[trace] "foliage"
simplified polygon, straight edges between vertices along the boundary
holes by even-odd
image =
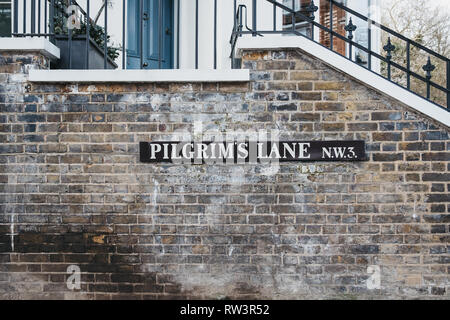
[[[444,56],[448,57],[450,53],[450,14],[447,9],[439,6],[432,8],[428,0],[390,0],[383,9],[383,19],[382,23],[395,31]],[[429,54],[422,50],[416,47],[411,45],[410,58],[411,70],[425,78],[425,72],[422,68],[427,62]],[[407,63],[407,45],[405,41],[391,36],[391,41],[395,48],[392,53],[392,61],[406,67]],[[431,56],[431,63],[437,67],[432,73],[432,81],[446,88],[446,62],[440,59]],[[411,76],[411,89],[422,96],[426,96],[426,84]],[[439,90],[432,88],[431,93],[431,100],[442,105],[446,106],[446,97],[445,93]],[[392,80],[405,86],[407,82],[407,78],[406,73],[392,67]],[[383,31],[382,36],[383,46],[387,43],[389,34]],[[387,63],[383,62],[381,65],[383,74],[387,76]],[[386,55],[385,51],[381,52]]]
[[[67,7],[67,1],[63,0],[55,0],[55,16],[54,20],[55,34],[68,35],[68,31],[67,24],[68,16],[65,12]],[[100,49],[104,50],[104,43],[105,31],[104,27],[94,24],[91,20],[89,29],[89,33],[91,40],[95,42]],[[107,48],[108,56],[114,61],[119,55],[120,48],[109,45],[111,36],[107,35]],[[73,29],[72,36],[82,35],[86,35],[87,25],[83,18],[81,19],[80,28],[76,29]]]

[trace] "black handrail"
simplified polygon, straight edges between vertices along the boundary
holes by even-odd
[[[345,57],[353,62],[358,63],[353,59],[352,52],[352,48],[354,47],[364,52],[368,55],[368,66],[362,66],[367,69],[406,89],[415,94],[419,95],[440,107],[444,107],[431,99],[431,87],[443,92],[447,98],[447,108],[450,108],[450,59],[447,58],[422,45],[367,17],[333,0],[328,0],[330,4],[330,27],[325,26],[315,21],[314,12],[318,9],[312,0],[308,8],[310,16],[287,6],[275,0],[265,0],[274,6],[274,17],[273,30],[260,30],[254,22],[251,30],[243,30],[243,11],[239,7],[235,17],[235,21],[230,42],[232,47],[231,54],[231,58],[234,60],[235,48],[238,38],[245,34],[257,35],[270,34],[291,34],[306,37],[316,42],[313,31],[315,27],[330,35],[330,47],[325,46],[319,42],[320,45],[337,53],[333,47],[334,38],[340,39],[349,45],[349,55],[344,54]],[[446,66],[447,79],[446,88],[432,80],[431,73],[436,67],[431,64],[431,60],[422,68],[426,72],[425,76],[419,74],[411,69],[410,54],[412,46],[422,50],[436,58],[442,60]],[[400,39],[406,42],[406,67],[392,60],[391,52],[396,48],[390,42],[384,47],[387,53],[386,57],[377,52],[373,51],[371,46],[372,36],[372,26],[375,26],[388,33],[392,36]],[[336,32],[333,27],[333,7],[335,6],[343,10],[347,13],[363,20],[368,23],[368,48],[358,43],[353,40],[353,33],[357,28],[352,22],[350,17],[349,22],[345,27],[346,35]],[[311,25],[311,36],[308,37],[293,28],[288,28],[285,30],[277,30],[275,17],[277,8],[280,10],[285,11],[287,15],[292,15]],[[387,78],[372,69],[372,58],[375,58],[387,64],[388,72]],[[406,74],[406,87],[392,80],[391,73],[389,72],[392,67]],[[426,87],[426,95],[422,96],[418,92],[411,90],[411,77],[423,82]],[[257,11],[252,7],[252,14],[256,15]],[[293,19],[291,22],[294,27],[295,22]]]

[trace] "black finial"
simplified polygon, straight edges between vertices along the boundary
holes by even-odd
[[[353,24],[352,19],[350,16],[349,24],[344,27],[345,31],[349,32],[348,37],[348,39],[352,40],[353,38],[353,32],[357,29],[356,25]]]
[[[427,80],[430,80],[432,76],[431,73],[431,72],[435,70],[436,66],[431,63],[431,60],[429,56],[428,59],[427,64],[422,67],[425,72],[426,70],[426,76]]]
[[[386,59],[389,61],[390,61],[392,57],[391,52],[395,50],[396,46],[391,43],[391,41],[390,37],[388,37],[388,41],[386,45],[383,48],[387,53]]]
[[[306,9],[311,15],[311,19],[314,20],[315,18],[314,12],[318,11],[318,7],[315,5],[314,0],[312,0]]]

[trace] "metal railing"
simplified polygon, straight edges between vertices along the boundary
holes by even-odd
[[[85,69],[89,69],[89,51],[92,45],[103,52],[103,68],[107,68],[116,57],[111,54],[113,48],[109,42],[110,37],[109,28],[110,21],[108,5],[103,6],[103,19],[98,24],[89,16],[92,12],[91,8],[94,1],[85,0],[86,4],[85,9],[75,0],[13,0],[13,37],[45,37],[55,44],[59,38],[66,38],[68,43],[68,70],[72,67],[73,52],[72,45],[75,40],[85,39],[85,46],[83,56]],[[122,69],[127,69],[127,23],[130,18],[128,14],[128,2],[137,1],[139,13],[131,19],[139,19],[140,40],[138,52],[140,69],[145,69],[144,58],[143,32],[145,20],[144,5],[146,0],[122,0],[118,2],[122,15],[121,27],[122,31],[121,58]],[[175,8],[172,13],[174,18],[175,35],[173,41],[173,68],[180,68],[181,54],[188,54],[180,48],[180,4],[187,4],[187,0],[172,0]],[[200,5],[199,0],[189,0],[189,4],[194,6],[195,13],[194,44],[193,64],[195,68],[199,69],[199,57],[200,45],[202,40],[199,35],[199,11]],[[213,25],[212,54],[213,58],[211,68],[216,69],[218,64],[218,40],[217,33],[218,13],[217,0],[211,0],[213,4]],[[158,51],[157,55],[158,65],[160,69],[163,58],[162,46],[164,31],[163,25],[162,10],[158,10],[159,22],[157,26],[158,32]],[[74,27],[62,30],[55,25],[63,17],[64,22],[73,16],[77,21],[73,22]],[[102,41],[93,41],[91,34],[92,30],[102,28]],[[159,4],[160,9],[164,0],[156,0]],[[76,24],[81,24],[81,30],[76,28]]]
[[[292,6],[288,6],[275,0],[262,0],[273,5],[273,28],[265,30],[258,29],[257,1],[253,0],[250,9],[234,0],[234,25],[230,41],[232,65],[236,67],[239,63],[235,56],[235,49],[238,39],[244,35],[261,36],[272,34],[289,34],[307,37],[354,62],[360,64],[354,55],[354,48],[364,52],[368,57],[367,65],[362,65],[369,70],[447,110],[450,111],[450,59],[437,53],[421,44],[404,36],[385,26],[357,12],[334,0],[329,0],[329,18],[328,26],[315,21],[315,13],[318,9],[313,0],[304,11],[296,10],[294,0],[292,0]],[[359,19],[367,25],[367,47],[354,40],[354,34],[357,29],[353,20]],[[386,42],[383,48],[385,55],[372,49],[372,34],[375,28],[385,33]],[[346,24],[343,32],[338,32],[332,24],[337,10],[343,10],[346,15]],[[280,28],[277,24],[277,14],[279,10],[292,17],[292,28]],[[412,52],[425,62],[420,71],[413,69],[411,63]],[[295,25],[297,21],[309,24],[311,32],[306,35],[297,30]],[[330,40],[327,46],[322,43],[320,38],[315,37],[314,28],[329,36]],[[338,52],[333,45],[336,41],[343,41],[346,48],[345,52]],[[401,57],[396,51],[396,46],[401,46],[403,41],[405,46],[405,56]],[[378,72],[373,68],[375,58],[379,60],[382,71]],[[252,26],[247,24],[248,14],[247,10],[251,13]],[[434,80],[432,75],[438,72],[445,75]],[[431,90],[436,90],[436,94],[432,97]],[[392,72],[394,68],[396,72],[395,77]],[[399,60],[404,59],[404,66]]]
[[[77,60],[83,59],[83,69],[89,69],[90,63],[90,49],[94,49],[103,55],[103,68],[116,67],[116,66],[109,52],[108,44],[107,21],[107,6],[105,6],[105,26],[101,27],[94,22],[90,16],[90,0],[86,0],[86,11],[74,0],[13,0],[13,37],[45,37],[62,49],[68,49],[65,51],[67,63],[62,68],[72,69],[72,64],[75,51],[73,46],[74,42],[80,40],[84,41],[84,48],[82,53],[77,50]],[[103,35],[98,35],[95,39],[90,32],[104,30]],[[62,48],[62,42],[67,42],[67,48]]]
[[[376,73],[390,81],[441,106],[450,107],[450,60],[419,43],[404,36],[353,10],[334,0],[324,0],[329,3],[328,24],[315,21],[318,8],[313,1],[298,10],[295,5],[299,0],[283,1],[293,5],[287,5],[275,0],[247,0],[249,8],[238,0],[233,0],[233,28],[230,40],[232,68],[240,68],[239,60],[235,58],[235,48],[237,40],[244,35],[261,36],[272,34],[286,35],[288,34],[307,37]],[[62,68],[73,69],[73,60],[82,59],[81,68],[116,68],[114,61],[122,51],[122,69],[127,69],[128,47],[127,31],[129,19],[139,19],[138,26],[140,33],[137,56],[139,61],[137,67],[141,69],[145,68],[143,30],[145,21],[144,0],[124,0],[116,2],[121,8],[122,49],[114,48],[109,42],[110,37],[109,30],[110,17],[108,5],[104,6],[101,24],[90,17],[93,0],[85,0],[86,6],[84,10],[76,0],[13,0],[13,37],[46,37],[54,43],[67,49],[67,65]],[[200,42],[206,40],[199,35],[199,19],[204,17],[204,9],[200,15],[200,0],[173,0],[174,7],[172,15],[176,28],[173,43],[172,68],[180,68],[181,55],[191,55],[193,67],[199,69],[199,60]],[[193,47],[194,52],[188,52],[180,47],[181,4],[193,6]],[[217,0],[210,0],[213,5],[213,27],[213,36],[211,49],[212,65],[208,67],[216,70],[218,63],[218,9]],[[163,58],[162,45],[163,39],[162,10],[158,11],[158,47],[156,68],[161,68]],[[262,18],[258,17],[258,6],[264,4],[273,7],[273,26],[262,30],[259,26],[261,20],[266,24],[271,15],[266,15]],[[366,27],[368,40],[366,46],[355,40],[355,33],[362,32],[355,20],[362,22]],[[372,47],[374,30],[385,34],[383,47],[377,50]],[[90,49],[96,50],[102,59],[99,67],[91,67]],[[335,26],[334,21],[338,11],[345,12],[345,26]],[[281,11],[290,21],[290,25],[281,26],[277,17]],[[134,16],[127,11],[130,1],[138,5],[138,13]],[[310,25],[308,34],[301,33],[297,26]],[[361,64],[360,53],[367,55],[367,64]],[[338,41],[344,44],[344,52],[336,48]],[[75,28],[64,28],[68,20]],[[322,38],[326,35],[330,40],[326,46]],[[417,61],[423,61],[420,69],[417,68]],[[160,8],[164,0],[153,0],[158,2]],[[84,42],[84,47],[80,50],[80,42]],[[61,45],[59,41],[65,41],[66,45]],[[415,66],[411,65],[414,56]],[[376,69],[381,66],[381,71]]]

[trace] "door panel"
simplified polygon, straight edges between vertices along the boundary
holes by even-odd
[[[142,15],[139,11],[139,0],[128,0],[128,30],[127,53],[127,69],[140,69],[140,45],[141,40],[140,29],[140,22],[143,18],[143,69],[169,69],[173,67],[173,0],[143,0],[144,9]],[[158,48],[161,42],[161,50]],[[158,58],[161,52],[161,59]]]
[[[127,69],[140,69],[140,60],[139,58],[140,50],[139,44],[140,40],[140,18],[142,15],[139,11],[139,0],[127,0],[127,11],[128,15],[127,28]]]

